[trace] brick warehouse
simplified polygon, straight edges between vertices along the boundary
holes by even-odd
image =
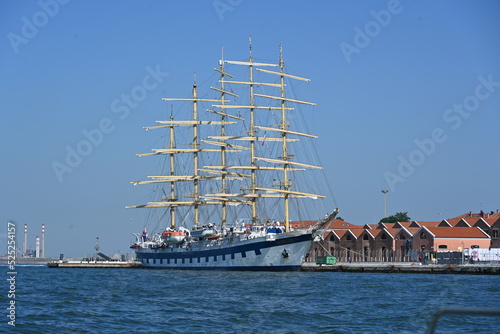
[[[422,221],[400,222],[393,224],[373,224],[357,225],[341,220],[333,220],[323,234],[320,242],[313,243],[306,259],[307,262],[314,262],[317,256],[336,255],[338,262],[409,262],[425,257],[433,259],[437,252],[447,252],[451,251],[460,252],[464,249],[473,248],[500,248],[499,230],[500,226],[500,212],[489,212],[469,213],[440,221]],[[292,226],[298,228],[307,226],[314,222],[295,222]]]

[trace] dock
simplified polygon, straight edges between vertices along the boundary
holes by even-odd
[[[32,257],[16,257],[15,260],[15,265],[45,265],[46,263],[58,260],[58,258],[46,257],[38,257],[40,258]],[[0,264],[8,264],[10,260],[11,262],[13,258],[4,257],[0,257]]]
[[[396,263],[368,262],[346,263],[339,263],[332,265],[307,262],[302,265],[301,271],[310,272],[325,272],[330,271],[334,272],[383,273],[396,273],[441,274],[453,274],[500,275],[500,264],[484,264],[462,265],[450,265],[430,264],[424,265],[417,263],[404,263],[406,262]]]
[[[54,261],[46,264],[50,268],[145,268],[140,262],[134,261]]]

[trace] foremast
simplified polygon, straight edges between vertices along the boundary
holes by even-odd
[[[309,79],[288,75],[285,73],[285,69],[282,50],[282,46],[280,44],[279,59],[279,66],[280,70],[279,74],[280,78],[280,98],[268,96],[264,97],[271,98],[275,98],[280,100],[281,114],[281,124],[278,125],[282,136],[282,156],[277,158],[283,161],[282,167],[283,179],[278,185],[283,191],[284,205],[285,231],[290,232],[290,196],[296,192],[291,191],[292,183],[289,174],[290,167],[293,166],[293,162],[289,161],[294,157],[288,153],[288,147],[287,142],[288,134],[317,138],[318,137],[312,135],[290,131],[288,130],[289,126],[287,122],[287,112],[290,108],[286,108],[286,101],[310,105],[315,105],[314,103],[303,101],[288,99],[286,98],[285,83],[285,77],[293,78],[306,81],[310,81]],[[298,164],[304,167],[321,169],[321,167],[303,164]],[[312,195],[318,197],[325,197],[323,196],[303,193],[300,195],[307,196]],[[270,73],[272,71],[266,71]]]

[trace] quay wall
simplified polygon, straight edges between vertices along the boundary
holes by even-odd
[[[500,265],[497,264],[493,265],[489,264],[483,265],[440,265],[436,264],[422,265],[416,263],[412,264],[406,263],[373,263],[360,262],[354,263],[340,263],[333,265],[320,265],[308,262],[302,265],[301,271],[310,272],[324,272],[328,271],[341,272],[356,272],[391,273],[410,273],[433,274],[463,274],[500,275]]]

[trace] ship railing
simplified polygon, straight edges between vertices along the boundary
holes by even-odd
[[[429,334],[433,334],[437,325],[439,318],[444,315],[455,315],[478,316],[500,316],[500,309],[480,308],[458,308],[446,307],[442,308],[435,312],[431,319],[426,333]]]
[[[236,235],[238,236],[226,236],[226,237],[215,240],[205,240],[195,241],[191,243],[191,247],[194,248],[198,248],[209,247],[227,245],[235,243],[240,241],[241,240],[245,240],[244,237],[240,236]]]

